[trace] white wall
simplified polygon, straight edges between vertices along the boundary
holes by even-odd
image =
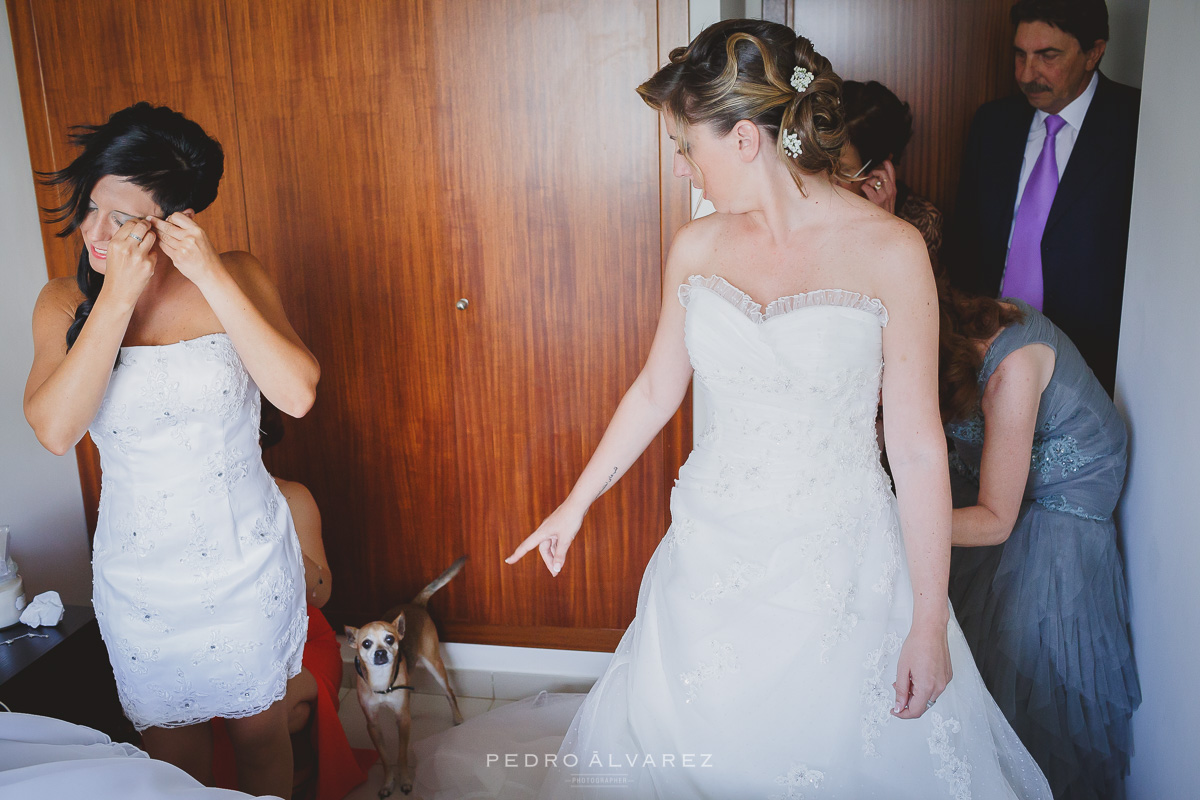
[[[1200,37],[1200,4],[1190,0],[1153,0],[1150,4],[1130,241],[1116,382],[1117,401],[1132,430],[1129,476],[1119,513],[1132,607],[1132,631],[1144,698],[1133,719],[1135,754],[1128,786],[1130,800],[1193,796],[1200,791],[1200,719],[1196,678],[1200,655],[1200,420],[1195,403],[1200,394],[1200,337],[1196,324],[1200,302],[1200,167],[1194,133],[1200,126],[1200,87],[1191,68]]]
[[[1110,25],[1110,37],[1101,66],[1102,72],[1111,79],[1124,84],[1137,87],[1142,87],[1143,67],[1147,29],[1147,12],[1151,0],[1107,0]],[[1190,3],[1195,0],[1183,0]]]
[[[39,445],[24,418],[22,404],[24,385],[32,359],[31,313],[36,298],[48,275],[42,244],[7,14],[0,13],[0,243],[0,275],[4,279],[0,299],[0,524],[12,527],[11,554],[17,562],[25,584],[27,598],[47,589],[56,589],[67,603],[90,603],[91,573],[78,469],[74,454],[56,458]]]
[[[762,18],[762,0],[720,0],[720,19],[750,18],[757,19]],[[695,29],[692,33],[693,37],[700,31]]]

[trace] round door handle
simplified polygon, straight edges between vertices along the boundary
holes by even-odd
[[[455,307],[460,311],[468,309],[469,301],[465,298],[461,298],[456,302]]]

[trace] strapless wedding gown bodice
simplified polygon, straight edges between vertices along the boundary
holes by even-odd
[[[889,481],[881,466],[875,424],[883,366],[881,329],[888,323],[887,311],[879,301],[853,291],[823,290],[777,299],[764,309],[721,277],[694,277],[678,291],[688,310],[684,331],[703,417],[694,420],[698,443],[681,471],[672,500],[673,524],[666,541],[671,550],[695,531],[704,532],[687,551],[705,561],[726,550],[747,575],[738,584],[755,584],[768,595],[778,589],[798,601],[804,596],[809,612],[828,616],[817,651],[824,656],[857,624],[854,600],[862,589],[890,598],[903,553]],[[721,592],[715,582],[706,589]]]
[[[498,710],[418,745],[418,789],[431,798],[502,797],[575,798],[584,795],[627,798],[855,798],[953,798],[1051,798],[1044,779],[988,695],[956,622],[947,626],[955,678],[933,708],[916,721],[891,716],[899,652],[911,625],[913,603],[895,497],[880,463],[875,427],[883,369],[883,333],[889,314],[880,301],[851,291],[824,290],[786,297],[764,308],[722,278],[694,276],[678,292],[686,309],[685,338],[703,414],[694,421],[698,442],[682,468],[671,497],[672,524],[646,567],[634,618],[605,673],[583,701],[546,694]],[[485,766],[484,752],[552,753],[555,762],[543,771]],[[557,752],[545,750],[553,720],[571,719]]]

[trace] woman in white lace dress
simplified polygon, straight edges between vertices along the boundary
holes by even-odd
[[[718,213],[689,223],[676,235],[666,264],[663,308],[649,357],[567,500],[509,557],[512,563],[536,549],[553,575],[559,574],[589,505],[619,479],[677,409],[692,378],[709,411],[694,423],[701,435],[671,494],[672,526],[646,569],[634,618],[608,668],[576,713],[538,796],[572,797],[589,784],[603,797],[718,798],[1049,798],[1045,780],[986,692],[947,601],[951,505],[937,393],[938,305],[925,245],[915,228],[833,183],[845,137],[838,76],[805,38],[778,24],[737,19],[710,27],[638,90],[661,113],[676,144],[675,174],[700,186]],[[881,385],[896,496],[881,468],[873,427]],[[546,699],[506,712],[510,736],[533,740],[517,717],[535,720]],[[445,737],[470,737],[471,721]],[[487,796],[449,790],[441,797]]]
[[[286,319],[278,293],[258,261],[245,252],[218,253],[193,217],[214,202],[223,169],[223,150],[199,126],[170,109],[140,103],[114,114],[105,124],[78,129],[72,139],[83,151],[67,167],[44,178],[69,191],[53,222],[67,221],[63,235],[79,230],[83,246],[75,279],[54,279],[43,289],[34,311],[35,355],[24,398],[25,415],[44,447],[65,454],[89,431],[101,454],[102,490],[93,554],[95,611],[112,663],[122,704],[152,756],[177,764],[205,784],[211,784],[210,718],[225,717],[236,750],[240,788],[254,794],[291,795],[292,759],[283,697],[288,679],[299,671],[306,626],[302,559],[287,506],[263,465],[257,439],[260,391],[291,416],[304,415],[314,402],[319,366]]]

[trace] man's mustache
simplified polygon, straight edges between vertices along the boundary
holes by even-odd
[[[1043,84],[1033,83],[1021,83],[1020,87],[1023,93],[1030,94],[1030,93],[1047,92],[1051,91],[1050,87]]]

